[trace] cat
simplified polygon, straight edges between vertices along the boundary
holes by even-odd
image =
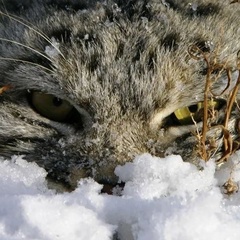
[[[212,87],[216,93],[214,96],[219,114],[217,124],[221,124],[223,120],[221,113],[225,108],[230,89],[221,94],[228,84],[226,71],[221,71],[223,67],[232,71],[232,88],[238,76],[236,62],[237,54],[240,49],[240,2],[212,0],[179,1],[175,0],[71,0],[1,0],[0,6],[0,156],[5,159],[15,155],[23,155],[26,160],[33,161],[47,170],[49,179],[74,189],[81,178],[91,177],[100,183],[114,185],[119,181],[114,172],[115,167],[133,160],[135,156],[147,152],[153,155],[163,157],[169,154],[180,154],[184,160],[197,164],[200,158],[196,147],[198,142],[196,136],[193,132],[200,128],[202,120],[190,121],[181,111],[193,112],[197,118],[195,111],[201,112],[201,104],[204,100],[206,77],[208,73],[207,60],[212,63],[219,63],[220,69],[214,69],[212,75],[222,74]],[[239,112],[236,106],[229,121],[233,140],[238,138],[238,131],[236,127]],[[210,135],[220,139],[219,130],[213,128]],[[221,154],[222,146],[215,151]]]

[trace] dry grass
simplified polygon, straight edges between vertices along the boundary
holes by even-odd
[[[221,164],[227,161],[234,152],[240,148],[240,142],[233,139],[230,133],[229,126],[229,122],[232,111],[236,106],[239,110],[239,106],[237,102],[237,94],[239,90],[240,82],[240,50],[236,56],[236,70],[238,73],[237,81],[232,88],[232,70],[227,67],[227,63],[219,63],[214,55],[216,53],[206,53],[196,46],[191,46],[189,49],[189,53],[191,57],[197,60],[203,60],[207,66],[207,70],[204,93],[203,114],[203,122],[202,129],[197,128],[196,132],[197,142],[198,140],[197,150],[201,159],[207,161],[213,156],[215,151],[217,147],[216,141],[212,136],[211,138],[207,135],[208,131],[214,128],[220,128],[222,132],[223,144],[222,155],[216,162],[217,164]],[[217,98],[227,92],[226,106],[224,114],[224,120],[222,125],[216,125],[214,124],[216,113],[213,106],[209,105],[209,101],[213,101],[214,98]],[[234,182],[233,177],[233,172],[234,166],[232,170],[228,179],[223,186],[224,192],[225,194],[230,195],[238,191],[238,185]],[[224,73],[226,73],[228,83],[225,89],[217,96],[213,94],[212,88],[213,84],[217,82]],[[218,72],[217,76],[212,73]],[[197,126],[196,122],[193,120],[196,126]]]
[[[206,53],[196,46],[191,46],[189,49],[189,53],[191,57],[197,60],[204,60],[207,70],[204,93],[203,112],[203,125],[201,131],[197,130],[198,147],[198,151],[201,158],[207,161],[211,158],[212,154],[212,150],[215,143],[214,139],[208,139],[207,134],[210,129],[218,127],[222,130],[223,136],[223,153],[221,158],[216,161],[220,164],[225,161],[238,149],[240,144],[232,139],[228,126],[230,116],[233,110],[234,104],[238,107],[236,99],[237,93],[239,89],[240,81],[240,50],[236,57],[236,66],[238,73],[238,77],[236,82],[231,90],[229,89],[231,85],[232,81],[232,70],[227,67],[227,63],[217,63],[217,57],[214,57],[210,54],[216,54],[214,53]],[[224,115],[224,121],[222,125],[214,125],[217,113],[212,104],[208,104],[214,100],[214,98],[218,98],[222,95],[228,91],[229,91],[226,104],[226,109]],[[212,90],[213,85],[225,72],[227,76],[228,83],[224,90],[218,95],[215,95]],[[218,74],[213,76],[213,75],[218,70]]]

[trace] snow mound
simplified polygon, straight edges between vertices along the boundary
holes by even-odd
[[[0,159],[0,240],[53,240],[57,239],[84,240],[88,239],[97,240],[119,239],[124,240],[204,240],[208,239],[215,240],[240,240],[240,196],[238,192],[229,196],[223,193],[222,186],[230,176],[237,184],[240,180],[239,152],[219,171],[215,172],[215,166],[213,162],[204,163],[204,168],[201,172],[193,165],[183,162],[180,156],[169,156],[162,159],[146,154],[139,156],[132,162],[116,168],[115,172],[121,181],[126,182],[121,196],[100,194],[102,186],[91,179],[84,179],[80,181],[77,189],[73,192],[60,194],[48,189],[45,179],[46,172],[35,164],[27,162],[21,157],[13,156],[11,160]]]

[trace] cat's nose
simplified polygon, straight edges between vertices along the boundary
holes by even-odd
[[[142,122],[137,120],[135,121],[131,118],[122,120],[121,118],[113,122],[99,124],[101,123],[94,124],[92,128],[85,132],[80,138],[80,141],[78,137],[74,143],[75,148],[78,155],[77,165],[71,171],[70,182],[76,182],[81,178],[92,177],[97,181],[112,184],[117,184],[118,179],[114,173],[116,166],[125,164],[126,162],[131,161],[138,155],[144,153],[149,152],[146,144],[148,136],[146,128]]]
[[[115,121],[111,122],[106,125],[101,125],[97,128],[92,130],[90,134],[95,137],[93,144],[95,145],[95,149],[99,150],[98,156],[103,157],[114,159],[115,162],[122,163],[127,161],[131,161],[136,155],[146,152],[148,152],[148,148],[147,143],[149,136],[148,128],[146,127],[142,121],[138,120],[134,120],[133,118],[124,119],[120,118]]]

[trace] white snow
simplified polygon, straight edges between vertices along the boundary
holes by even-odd
[[[100,193],[102,186],[90,179],[81,180],[77,189],[70,193],[58,193],[48,189],[45,179],[46,172],[35,164],[27,162],[20,156],[14,156],[9,160],[0,159],[0,240],[7,240],[96,240],[102,240],[113,239],[114,234],[118,232],[118,238],[122,240],[195,240],[240,240],[240,193],[236,192],[231,195],[224,194],[223,184],[230,178],[238,184],[240,180],[240,152],[237,152],[221,170],[215,172],[215,164],[211,161],[202,164],[204,168],[201,172],[193,165],[183,162],[180,156],[171,155],[163,159],[146,154],[139,156],[132,162],[116,168],[115,172],[121,180],[126,182],[121,196],[109,195]]]
[[[45,47],[45,53],[51,58],[56,58],[60,53],[59,46],[60,48],[60,43],[58,42],[57,41],[53,36],[50,41],[49,39],[49,43],[51,43],[51,45]]]

